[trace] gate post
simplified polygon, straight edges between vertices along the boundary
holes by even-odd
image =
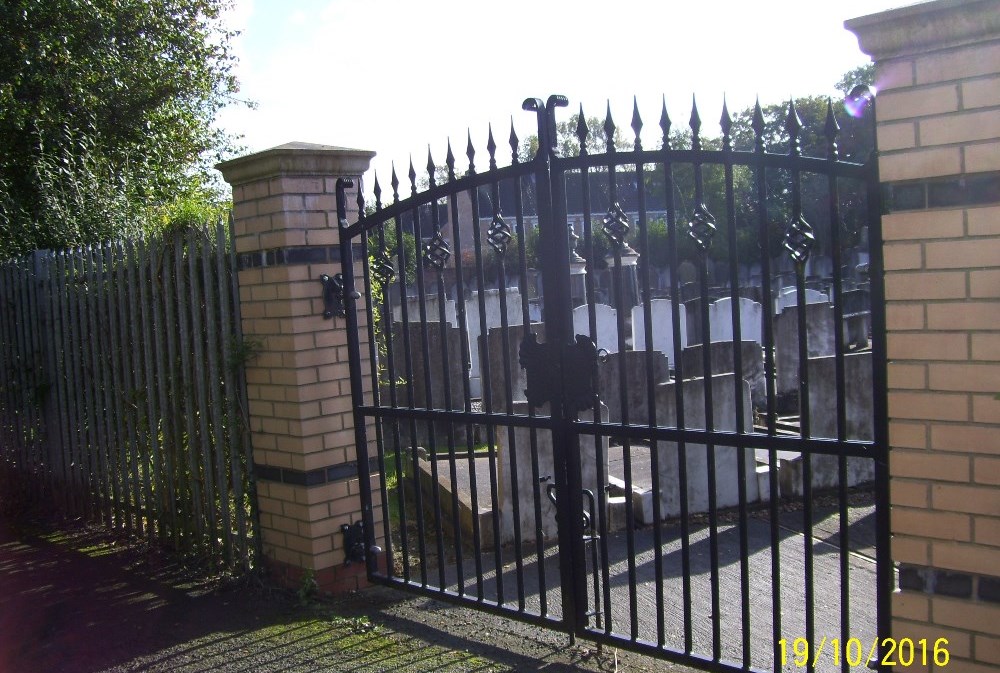
[[[1000,201],[1000,14],[996,0],[937,0],[846,21],[876,65],[879,165],[886,211],[883,220],[887,341],[892,559],[899,564],[898,588],[893,596],[892,637],[927,644],[927,661],[907,670],[987,671],[1000,665],[1000,441]]]
[[[370,485],[359,483],[345,323],[343,318],[324,319],[322,273],[332,276],[341,271],[340,240],[335,199],[337,178],[362,176],[375,152],[301,143],[292,143],[218,164],[218,168],[233,189],[233,234],[239,269],[240,303],[243,337],[257,352],[246,364],[247,396],[263,551],[267,567],[279,581],[295,588],[313,579],[321,592],[338,593],[356,589],[365,584],[365,564],[345,562],[343,525],[362,521],[360,490]],[[358,311],[361,344],[367,343],[365,311]],[[364,359],[368,348],[360,348]]]

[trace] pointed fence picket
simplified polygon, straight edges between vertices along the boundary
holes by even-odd
[[[259,554],[249,435],[247,427],[243,363],[251,349],[241,343],[236,270],[226,225],[220,224],[134,241],[118,241],[57,252],[41,251],[0,264],[0,471],[30,490],[30,496],[69,516],[87,518],[136,536],[163,543],[231,568],[250,568]]]

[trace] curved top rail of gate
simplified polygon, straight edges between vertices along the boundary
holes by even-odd
[[[834,365],[836,421],[824,436],[810,433],[809,360],[815,356],[806,311],[799,312],[796,352],[784,369],[796,379],[783,391],[773,350],[780,337],[772,309],[811,304],[814,293],[828,298],[835,326],[857,313],[845,293],[856,286],[845,275],[868,264],[865,256],[846,257],[847,240],[858,240],[866,223],[878,217],[875,162],[844,161],[837,144],[841,130],[832,101],[827,101],[822,128],[804,129],[794,102],[789,101],[781,118],[767,118],[758,102],[751,113],[733,118],[724,102],[720,123],[721,137],[705,137],[696,102],[686,128],[677,133],[663,104],[658,149],[646,149],[641,138],[643,122],[634,102],[631,147],[623,147],[609,109],[600,128],[592,128],[581,107],[571,132],[577,151],[563,153],[558,146],[556,110],[567,105],[564,96],[525,100],[523,108],[536,114],[538,145],[533,157],[525,158],[512,124],[508,140],[510,164],[498,166],[498,146],[490,128],[485,157],[475,151],[470,133],[466,148],[467,170],[461,174],[449,141],[444,165],[436,165],[429,150],[422,185],[411,159],[405,187],[393,168],[388,196],[376,175],[373,205],[358,191],[359,220],[342,230],[343,241],[361,238],[367,273],[401,296],[422,298],[410,308],[425,326],[437,321],[461,327],[461,348],[450,355],[442,343],[442,367],[450,357],[459,374],[432,401],[430,374],[425,375],[426,401],[408,400],[409,408],[475,411],[470,399],[482,399],[485,413],[520,413],[511,405],[522,383],[509,368],[518,369],[517,360],[492,365],[508,372],[491,392],[490,362],[475,341],[491,329],[538,322],[543,314],[526,297],[544,279],[546,260],[527,258],[532,235],[548,220],[570,224],[570,265],[585,269],[573,299],[580,312],[568,334],[587,334],[601,352],[653,351],[655,315],[667,315],[669,378],[683,380],[683,369],[715,372],[711,348],[703,348],[700,364],[685,357],[684,346],[700,339],[713,344],[709,312],[696,306],[722,300],[732,312],[724,337],[740,344],[749,331],[764,348],[762,385],[757,398],[761,424],[753,423],[738,403],[736,430],[712,421],[712,385],[704,393],[704,419],[684,422],[682,394],[677,394],[678,415],[664,418],[629,416],[628,394],[633,386],[648,388],[648,408],[656,408],[653,374],[628,381],[624,365],[615,372],[620,409],[616,427],[658,425],[698,431],[782,435],[779,414],[788,396],[802,419],[795,434],[803,441],[815,436],[839,439],[838,447],[813,442],[816,451],[869,455],[870,443],[852,435],[846,391],[850,363],[842,357],[853,348],[839,328],[829,335],[836,358]],[[764,318],[758,325],[741,324],[743,266],[755,267]],[[521,290],[521,306],[508,306],[502,291],[499,323],[489,324],[483,296],[491,287],[515,287]],[[814,253],[824,245],[829,250],[831,283],[825,293],[812,288]],[[422,348],[425,362],[430,360],[430,346],[406,339],[395,365],[411,386],[419,385],[418,372],[401,359]],[[544,179],[564,188],[546,214],[537,188]],[[598,393],[586,387],[577,410],[591,408],[599,419]],[[657,255],[670,278],[666,286],[655,279]],[[618,316],[602,337],[600,310]],[[480,306],[466,315],[463,299],[478,293]],[[481,390],[463,385],[462,372],[479,378]],[[739,347],[730,356],[736,371],[745,363]],[[595,361],[590,382],[606,374]],[[685,264],[696,270],[682,283]],[[869,319],[875,349],[881,346]],[[806,156],[802,146],[811,147],[818,156]],[[667,309],[654,303],[671,296]],[[406,302],[402,302],[402,321],[406,330]],[[409,250],[403,234],[414,236]],[[458,305],[446,313],[447,299]],[[647,357],[646,368],[659,366]]]

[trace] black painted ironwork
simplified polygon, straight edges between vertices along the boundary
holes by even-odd
[[[346,296],[343,279],[343,274],[338,273],[333,276],[326,274],[321,274],[319,279],[323,287],[323,294],[324,308],[323,317],[329,319],[335,317],[346,318],[345,301]],[[360,294],[357,294],[354,299],[360,298]]]
[[[791,102],[780,119],[767,119],[759,104],[747,118],[722,110],[718,142],[707,136],[695,101],[685,133],[675,133],[663,101],[655,143],[645,142],[638,102],[633,100],[630,141],[619,140],[609,105],[602,121],[588,122],[582,107],[564,139],[555,120],[566,98],[527,99],[521,107],[535,116],[538,151],[527,157],[511,123],[509,165],[500,167],[493,128],[486,134],[486,169],[478,172],[472,133],[467,134],[467,169],[459,169],[449,141],[444,167],[436,167],[428,150],[425,182],[408,162],[409,196],[401,197],[394,167],[390,203],[375,180],[373,208],[358,194],[358,221],[345,220],[347,180],[338,184],[344,302],[361,482],[375,485],[363,490],[365,551],[384,533],[386,551],[364,556],[371,580],[713,671],[778,671],[788,667],[793,639],[839,634],[840,641],[888,635],[892,569],[888,554],[887,443],[878,178],[874,159],[863,165],[840,158],[838,121],[831,103],[818,129],[806,129]],[[845,324],[858,316],[849,297],[870,296],[870,350],[845,337]],[[856,560],[865,553],[856,500],[868,500],[874,514],[875,566]],[[820,530],[838,532],[821,554],[815,539]],[[859,363],[870,363],[871,381],[858,379]],[[819,135],[823,156],[805,156]],[[833,658],[804,666],[822,670]],[[352,257],[360,239],[359,273]]]

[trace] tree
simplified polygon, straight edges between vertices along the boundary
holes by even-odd
[[[10,254],[91,242],[140,227],[150,213],[169,211],[169,204],[179,199],[205,200],[210,166],[231,148],[232,140],[212,125],[218,110],[231,101],[238,90],[230,44],[233,35],[220,21],[229,0],[8,0],[0,6],[0,20],[5,29],[0,41],[0,252]]]

